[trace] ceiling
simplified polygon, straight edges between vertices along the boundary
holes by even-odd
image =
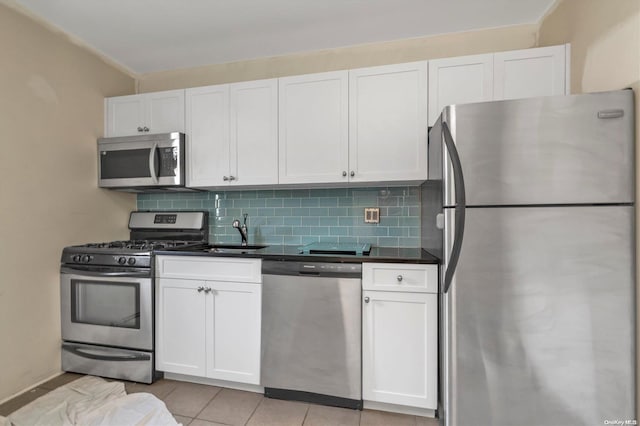
[[[56,27],[115,62],[136,74],[236,61],[369,43],[513,25],[537,23],[552,6],[556,0],[249,0],[7,0],[18,7]]]

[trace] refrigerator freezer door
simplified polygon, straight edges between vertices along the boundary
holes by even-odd
[[[467,209],[467,221],[461,255],[450,292],[443,295],[444,351],[443,355],[444,403],[443,416],[447,425],[466,426],[603,424],[608,420],[635,419],[635,292],[633,207],[628,206],[566,207],[474,208]],[[452,212],[447,208],[450,223]]]
[[[634,200],[633,92],[628,90],[570,96],[559,96],[453,106],[445,108],[441,119],[449,124],[461,159],[466,185],[467,205],[521,205],[628,203]],[[445,205],[453,205],[455,201],[449,160],[445,158]]]

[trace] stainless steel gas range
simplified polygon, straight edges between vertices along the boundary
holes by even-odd
[[[154,358],[154,285],[153,256],[154,250],[202,244],[208,242],[208,217],[206,212],[132,212],[129,220],[130,240],[88,244],[65,247],[62,254],[60,275],[61,297],[62,350],[62,370],[146,383],[152,383],[156,376]]]

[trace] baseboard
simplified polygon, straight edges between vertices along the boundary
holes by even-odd
[[[0,404],[2,404],[14,398],[35,388],[46,382],[55,378],[65,373],[64,371],[60,371],[28,387],[8,397],[1,400],[0,399]]]
[[[393,404],[383,403],[365,400],[363,403],[363,408],[368,409],[391,412],[403,414],[414,415],[435,418],[436,414],[435,410],[431,409],[427,409]]]
[[[240,383],[236,382],[213,379],[195,376],[171,373],[164,373],[164,378],[167,379],[208,385],[240,390],[263,394],[264,392],[264,387],[257,385]]]

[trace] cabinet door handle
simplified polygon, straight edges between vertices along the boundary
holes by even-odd
[[[233,181],[236,180],[236,177],[232,176],[229,176],[229,181]]]
[[[404,281],[403,280],[403,276],[402,275],[398,275],[397,277],[397,281],[400,282]]]
[[[223,176],[223,181],[229,181],[230,180],[229,177],[225,176]]]
[[[149,128],[145,126],[143,129],[144,132],[148,132],[151,130]]]
[[[355,172],[353,171],[351,171],[350,174],[351,177],[354,177],[355,176]]]
[[[143,128],[139,126],[138,128],[137,126],[137,131],[139,132],[143,132]]]
[[[370,302],[370,298],[369,297],[365,297],[364,300],[365,303],[369,303]]]
[[[212,291],[213,290],[209,287],[205,287],[207,288],[204,288],[205,293],[208,293]]]
[[[199,293],[203,291],[204,289],[204,287],[203,286],[199,286],[197,289],[197,293],[198,291]]]
[[[346,177],[347,176],[347,172],[345,171],[343,171],[342,174],[343,177]]]

